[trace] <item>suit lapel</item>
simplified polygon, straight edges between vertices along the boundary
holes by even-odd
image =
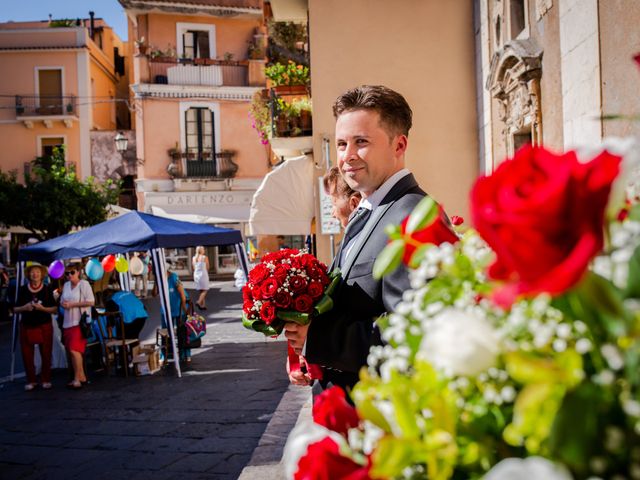
[[[367,223],[356,239],[349,256],[344,263],[341,269],[343,279],[347,278],[350,270],[365,244],[387,211],[397,199],[401,197],[409,190],[418,186],[413,175],[409,174],[401,179],[395,184],[376,209],[372,213]],[[343,246],[341,241],[340,248],[336,258],[339,258]],[[337,263],[335,259],[333,263]]]

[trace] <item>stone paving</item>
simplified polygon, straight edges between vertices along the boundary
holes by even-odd
[[[120,478],[161,480],[178,476],[183,479],[283,478],[279,461],[286,438],[294,424],[303,405],[309,405],[309,390],[289,386],[284,370],[286,345],[283,339],[266,339],[243,328],[240,322],[241,295],[231,282],[214,282],[208,297],[208,330],[202,349],[194,350],[193,363],[178,379],[171,367],[151,376],[133,377],[94,375],[91,384],[78,391],[66,390],[67,371],[57,369],[54,374],[54,389],[23,392],[24,378],[0,384],[0,479],[82,479]],[[10,330],[3,324],[0,329],[0,362],[6,366]],[[152,338],[159,307],[156,300],[147,302],[151,317],[142,335]]]

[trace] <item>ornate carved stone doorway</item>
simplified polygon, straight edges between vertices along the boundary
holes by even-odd
[[[498,113],[499,120],[503,123],[503,134],[508,156],[512,156],[519,147],[526,143],[537,145],[542,144],[542,121],[540,101],[540,87],[542,50],[533,39],[511,40],[501,49],[494,54],[491,63],[490,72],[486,87],[497,101]]]

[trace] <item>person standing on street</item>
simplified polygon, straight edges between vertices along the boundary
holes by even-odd
[[[81,263],[72,263],[67,266],[64,277],[68,280],[64,283],[60,299],[60,304],[64,309],[63,332],[63,340],[70,357],[73,370],[74,378],[67,386],[73,389],[80,389],[87,380],[84,368],[84,362],[83,357],[87,342],[83,336],[79,325],[83,313],[91,315],[91,307],[96,303],[91,286],[88,281],[81,278]]]
[[[193,276],[195,287],[199,294],[198,298],[194,304],[201,310],[206,310],[206,296],[209,289],[209,277],[208,273],[210,266],[208,257],[206,256],[205,249],[203,246],[196,247],[196,252],[192,259],[193,272]]]
[[[57,308],[50,286],[44,285],[44,279],[47,274],[47,269],[42,265],[35,263],[27,266],[25,273],[28,283],[19,288],[17,304],[13,312],[21,314],[20,333],[20,344],[28,383],[24,387],[25,391],[33,391],[37,385],[35,365],[34,361],[35,345],[38,345],[41,358],[41,373],[42,389],[52,389],[51,374],[53,340],[53,332],[52,315]]]
[[[389,240],[385,230],[386,225],[399,225],[403,220],[426,195],[413,176],[405,167],[405,155],[408,144],[408,134],[412,124],[412,110],[402,95],[384,86],[361,86],[348,91],[337,99],[333,106],[336,128],[337,164],[344,179],[352,189],[361,193],[362,197],[359,207],[350,220],[333,265],[340,268],[342,281],[334,294],[334,306],[332,310],[315,318],[305,327],[291,322],[285,325],[285,334],[296,351],[303,354],[308,362],[323,365],[324,378],[313,385],[314,396],[334,384],[348,390],[358,381],[358,372],[366,363],[370,346],[383,343],[374,319],[394,309],[410,285],[407,268],[403,265],[381,279],[374,279],[372,271],[375,261]],[[451,239],[457,238],[451,229]],[[448,224],[445,214],[442,221]]]

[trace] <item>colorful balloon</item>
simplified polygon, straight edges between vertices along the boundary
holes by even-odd
[[[121,273],[127,272],[128,268],[128,263],[125,257],[121,256],[116,259],[115,267],[118,272]]]
[[[113,255],[108,255],[103,258],[101,263],[103,268],[105,272],[110,272],[115,268],[116,260],[115,256]]]
[[[104,273],[103,267],[99,261],[95,258],[91,258],[87,263],[85,267],[85,272],[87,276],[90,280],[95,281],[99,280],[103,277]]]
[[[134,275],[140,275],[143,273],[144,269],[144,265],[142,261],[139,257],[135,256],[130,259],[129,264],[129,269],[131,274]]]
[[[58,279],[62,277],[64,273],[65,267],[63,262],[59,260],[55,260],[49,265],[48,270],[49,276],[54,279]]]

